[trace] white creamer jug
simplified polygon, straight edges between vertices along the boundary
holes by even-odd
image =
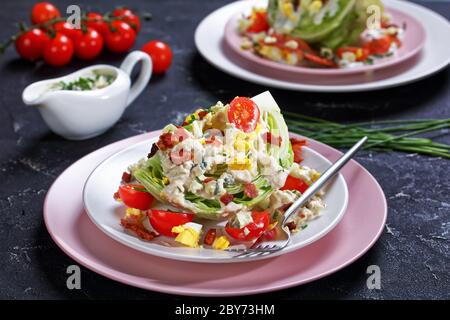
[[[152,70],[152,62],[148,54],[140,51],[134,51],[127,56],[119,68],[109,65],[100,64],[88,67],[62,77],[36,82],[26,87],[22,95],[23,102],[27,105],[36,106],[40,112],[42,117],[52,131],[70,140],[84,140],[102,134],[119,120],[125,110],[142,91],[146,86],[151,76]],[[62,81],[69,83],[89,74],[93,74],[93,72],[111,76],[114,80],[104,88],[82,91],[60,89],[52,90],[53,86]],[[143,62],[138,78],[132,86],[130,77],[133,67],[139,62]]]

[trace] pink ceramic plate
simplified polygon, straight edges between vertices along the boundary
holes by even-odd
[[[402,11],[391,8],[386,8],[386,11],[392,15],[394,23],[401,26],[406,24],[406,30],[402,42],[402,46],[395,56],[379,60],[372,65],[351,68],[319,69],[296,66],[292,66],[274,62],[260,57],[256,55],[249,50],[243,50],[241,46],[243,38],[237,33],[238,21],[243,15],[242,11],[231,17],[225,28],[224,39],[227,46],[245,62],[249,70],[256,71],[264,68],[268,72],[269,70],[278,74],[283,73],[289,73],[292,75],[312,75],[335,76],[340,76],[377,70],[398,64],[416,55],[424,47],[426,35],[424,28],[420,22]]]
[[[253,294],[281,289],[309,282],[335,272],[356,260],[372,246],[381,234],[386,220],[387,210],[384,194],[377,182],[361,165],[351,160],[342,171],[349,189],[349,200],[347,212],[337,227],[320,240],[297,251],[267,260],[236,264],[213,265],[176,261],[153,256],[131,249],[107,236],[93,224],[83,209],[82,188],[88,176],[97,165],[109,156],[127,147],[156,135],[157,131],[123,140],[104,147],[86,156],[65,170],[57,179],[48,192],[44,206],[44,219],[48,230],[53,239],[62,250],[77,262],[100,274],[117,281],[145,289],[175,294],[205,296],[223,296]],[[333,162],[342,153],[332,148],[311,140],[309,146]]]

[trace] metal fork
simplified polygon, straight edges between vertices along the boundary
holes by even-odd
[[[340,170],[353,156],[362,146],[367,141],[368,137],[364,137],[342,156],[321,175],[318,180],[313,183],[286,211],[280,223],[278,224],[286,239],[282,241],[258,243],[249,248],[242,249],[240,248],[232,249],[234,248],[227,249],[227,251],[237,253],[239,253],[232,258],[243,258],[267,255],[281,250],[288,246],[291,239],[291,234],[286,224],[290,217],[299,209],[324,186],[327,182],[337,174]]]

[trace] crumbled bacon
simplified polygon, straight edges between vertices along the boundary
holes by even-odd
[[[220,197],[220,201],[226,205],[233,201],[234,197],[233,195],[229,193],[226,193]]]
[[[172,138],[172,133],[164,133],[160,135],[159,139],[156,143],[157,147],[162,151],[164,151],[173,147],[174,146],[174,142]]]
[[[303,139],[290,138],[291,143],[294,156],[294,162],[299,163],[303,161],[302,152],[302,147],[306,145],[307,145],[307,141]]]
[[[290,231],[295,230],[297,227],[296,223],[292,221],[286,224],[286,225]]]
[[[258,191],[256,187],[253,183],[246,183],[244,186],[244,194],[248,197],[250,198],[254,198],[258,196]]]
[[[121,219],[121,224],[124,228],[129,230],[136,234],[139,238],[150,241],[150,240],[154,239],[157,235],[155,233],[151,232],[146,229],[145,228],[140,220],[139,220],[135,218],[127,217]]]
[[[121,180],[122,178],[122,182],[127,183],[129,183],[131,180],[132,175],[129,173],[125,171],[126,172],[123,172],[122,176]]]
[[[199,112],[198,111],[198,116],[201,121],[208,113],[209,112],[204,110]]]
[[[280,136],[274,136],[271,132],[267,132],[262,134],[263,139],[266,143],[277,146],[281,146],[282,141],[282,137]]]

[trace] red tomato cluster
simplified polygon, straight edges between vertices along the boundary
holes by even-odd
[[[101,14],[90,12],[86,15],[86,19],[82,21],[82,29],[76,29],[69,23],[65,21],[58,21],[52,24],[50,21],[61,17],[60,11],[52,4],[48,2],[41,2],[34,5],[31,15],[31,21],[35,27],[21,35],[15,42],[16,49],[20,56],[28,60],[33,61],[43,58],[48,65],[61,66],[70,62],[75,55],[78,59],[89,60],[96,58],[102,51],[104,46],[111,52],[127,52],[134,44],[137,34],[141,27],[139,17],[130,10],[125,8],[113,10],[111,21],[106,21]]]

